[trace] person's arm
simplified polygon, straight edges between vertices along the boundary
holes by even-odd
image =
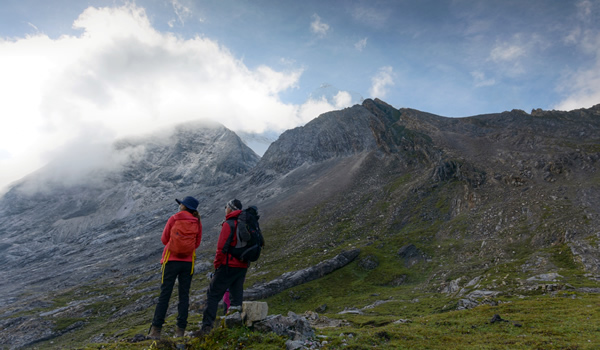
[[[222,252],[223,249],[231,231],[229,224],[226,220],[222,225],[221,231],[218,240],[216,253],[214,263],[215,269],[226,262],[226,254]]]
[[[196,241],[196,250],[200,245],[202,237],[202,224],[200,219],[198,219],[198,223],[199,227],[197,236]]]

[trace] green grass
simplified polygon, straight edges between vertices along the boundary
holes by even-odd
[[[341,212],[334,206],[320,205],[301,215],[270,221],[263,226],[263,231],[268,232],[267,245],[259,263],[253,265],[246,281],[246,288],[278,277],[283,273],[309,267],[354,247],[361,248],[361,254],[354,262],[326,276],[284,291],[267,299],[271,314],[303,313],[326,305],[324,317],[348,319],[349,327],[318,330],[323,349],[591,349],[600,342],[598,296],[581,294],[572,288],[597,287],[598,283],[586,277],[581,265],[553,227],[578,213],[570,203],[560,200],[534,207],[538,220],[529,220],[522,214],[499,230],[487,229],[487,237],[482,235],[477,225],[483,218],[483,212],[499,212],[502,205],[481,209],[476,213],[463,212],[453,218],[453,201],[465,183],[454,181],[420,189],[420,196],[407,196],[406,188],[413,179],[409,173],[395,178],[388,186],[359,199],[354,209]],[[108,296],[107,300],[86,305],[89,317],[81,318],[78,314],[52,318],[56,331],[66,330],[83,320],[85,326],[48,342],[39,344],[39,348],[120,349],[174,349],[176,344],[169,340],[175,329],[175,316],[169,317],[163,329],[165,341],[132,343],[128,341],[137,334],[146,334],[155,308],[150,307],[116,319],[111,318],[119,310],[145,295],[158,296],[158,279],[139,284],[125,296],[121,288],[100,283],[63,292],[54,296],[51,307],[27,311],[31,314],[57,309],[73,300],[83,300],[98,296]],[[208,339],[187,339],[188,349],[285,349],[285,339],[272,334],[260,334],[245,328],[216,330]],[[483,305],[470,310],[455,311],[461,296],[439,293],[449,282],[458,280],[460,288],[475,277],[479,277],[479,286],[467,288],[467,293],[475,289],[495,290],[505,293],[493,299],[497,306]],[[525,279],[539,273],[523,270],[523,266],[534,258],[536,254],[548,259],[562,278],[554,284],[567,290],[553,292],[529,287]],[[408,268],[398,254],[398,249],[412,243],[428,258]],[[191,310],[188,330],[196,330],[201,320],[200,310]],[[192,285],[192,292],[202,290],[208,282],[199,272]],[[100,333],[115,341],[105,344],[84,344]],[[368,257],[378,261],[378,266],[370,270],[361,267],[360,260]],[[519,327],[509,322],[489,324],[494,313],[523,326]],[[363,315],[338,314],[349,308],[362,309]],[[588,243],[598,246],[598,240],[591,235]],[[411,319],[411,323],[395,324],[398,319]],[[536,238],[540,248],[532,250]],[[118,281],[124,287],[132,281]],[[178,299],[175,292],[170,303]]]
[[[595,296],[584,296],[574,299],[559,297],[541,297],[515,301],[494,306],[482,306],[466,311],[456,311],[419,317],[406,324],[390,324],[380,327],[363,327],[351,330],[357,334],[348,344],[356,349],[365,349],[374,346],[385,349],[594,349],[600,342],[600,335],[598,326],[589,320],[597,319],[599,302]],[[513,321],[490,324],[493,314],[499,314],[503,319]],[[328,334],[334,335],[340,330]],[[521,327],[515,326],[517,322]]]
[[[565,293],[553,295],[504,299],[498,306],[480,306],[469,310],[442,312],[414,315],[399,312],[385,315],[347,315],[327,314],[322,316],[346,319],[351,326],[319,329],[316,333],[322,349],[446,349],[450,350],[469,349],[596,349],[600,341],[600,327],[597,322],[600,317],[600,300],[596,295]],[[186,349],[256,349],[260,350],[285,348],[285,339],[272,333],[264,334],[242,327],[231,329],[216,329],[206,338],[185,339]],[[158,343],[150,340],[130,344],[126,339],[114,343],[81,345],[78,349],[174,349],[177,343],[171,338],[166,337]],[[409,305],[434,303],[435,297],[417,302],[404,302]],[[507,322],[490,323],[495,314]],[[386,312],[393,311],[397,307],[387,308]],[[402,319],[408,323],[393,323]]]

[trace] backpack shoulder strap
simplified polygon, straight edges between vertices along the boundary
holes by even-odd
[[[235,233],[235,223],[237,220],[237,218],[227,219],[226,222],[230,228],[230,233],[222,251],[223,253],[227,253],[228,252],[234,237]]]

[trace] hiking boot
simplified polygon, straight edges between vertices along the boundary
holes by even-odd
[[[242,311],[242,307],[240,306],[231,306],[228,310],[226,314],[226,316],[232,315],[233,314],[237,312],[241,312]]]
[[[207,325],[203,325],[200,330],[196,331],[192,333],[192,337],[200,338],[201,337],[205,336],[211,332],[212,328],[212,327]]]
[[[176,327],[175,336],[179,338],[182,337],[184,337],[185,329],[179,328],[181,327]]]
[[[160,338],[161,328],[157,327],[152,325],[149,332],[148,336],[150,339],[159,340]]]

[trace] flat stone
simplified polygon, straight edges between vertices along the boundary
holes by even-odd
[[[564,277],[562,276],[557,273],[545,273],[547,274],[542,274],[531,277],[526,280],[529,281],[554,281],[559,278],[560,278]]]

